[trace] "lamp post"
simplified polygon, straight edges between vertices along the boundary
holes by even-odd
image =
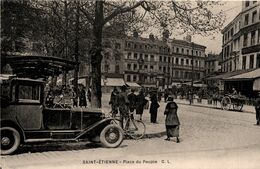
[[[192,65],[190,66],[192,66],[191,79],[191,85],[190,100],[190,106],[193,102],[193,88],[194,74],[194,43],[193,42],[191,43],[192,47],[192,60],[191,61]]]

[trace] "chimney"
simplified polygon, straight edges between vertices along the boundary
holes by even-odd
[[[168,29],[165,29],[162,34],[163,34],[163,41],[166,42],[170,35],[170,33]]]
[[[135,30],[134,29],[133,36],[133,37],[138,38],[138,36],[139,36],[137,31]]]
[[[184,40],[188,41],[186,42],[191,42],[192,38],[191,39],[191,35],[186,35],[188,36],[184,37]]]
[[[153,41],[155,40],[154,35],[152,33],[149,35],[149,39]]]

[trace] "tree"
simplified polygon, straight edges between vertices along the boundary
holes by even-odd
[[[224,15],[222,11],[215,14],[210,10],[217,5],[223,5],[219,2],[211,1],[198,1],[194,2],[186,1],[147,1],[113,1],[97,0],[95,1],[82,1],[81,11],[92,26],[93,40],[91,48],[89,53],[91,58],[92,72],[92,106],[97,107],[101,107],[101,76],[102,46],[103,28],[108,22],[112,22],[116,20],[120,17],[129,16],[133,16],[127,18],[133,18],[136,22],[131,26],[135,27],[141,24],[147,26],[151,25],[154,27],[160,28],[164,30],[168,28],[179,30],[186,32],[207,35],[211,32],[220,30],[223,24],[224,19]]]

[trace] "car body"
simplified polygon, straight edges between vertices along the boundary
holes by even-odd
[[[21,144],[24,144],[36,142],[57,141],[75,141],[89,139],[87,140],[100,142],[107,147],[117,147],[123,142],[123,134],[122,129],[118,126],[111,124],[112,118],[106,118],[101,109],[81,108],[66,109],[62,108],[48,108],[45,104],[45,100],[44,81],[36,80],[25,78],[13,78],[1,76],[1,130],[1,154],[11,154],[17,150]]]

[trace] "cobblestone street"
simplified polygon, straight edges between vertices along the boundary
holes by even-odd
[[[95,167],[100,168],[108,166],[111,167],[118,167],[123,168],[128,166],[154,168],[158,167],[163,168],[232,168],[259,168],[260,152],[260,127],[254,125],[255,121],[255,114],[231,111],[225,111],[217,109],[179,104],[179,108],[178,112],[181,123],[180,138],[181,141],[178,145],[173,138],[170,142],[165,141],[163,137],[148,138],[136,141],[134,140],[125,140],[119,148],[111,149],[104,148],[90,143],[74,143],[58,144],[50,143],[42,145],[26,146],[19,150],[18,154],[10,156],[1,156],[2,169],[11,168],[80,168],[91,168]],[[166,103],[162,102],[158,114],[158,124],[150,124],[148,109],[144,113],[144,121],[148,128],[153,128],[154,132],[164,132],[164,120],[163,111]],[[101,161],[97,164],[90,164],[94,160],[117,160],[118,164],[109,164]],[[136,160],[141,160],[141,163],[136,164]],[[130,162],[134,160],[134,164]]]

